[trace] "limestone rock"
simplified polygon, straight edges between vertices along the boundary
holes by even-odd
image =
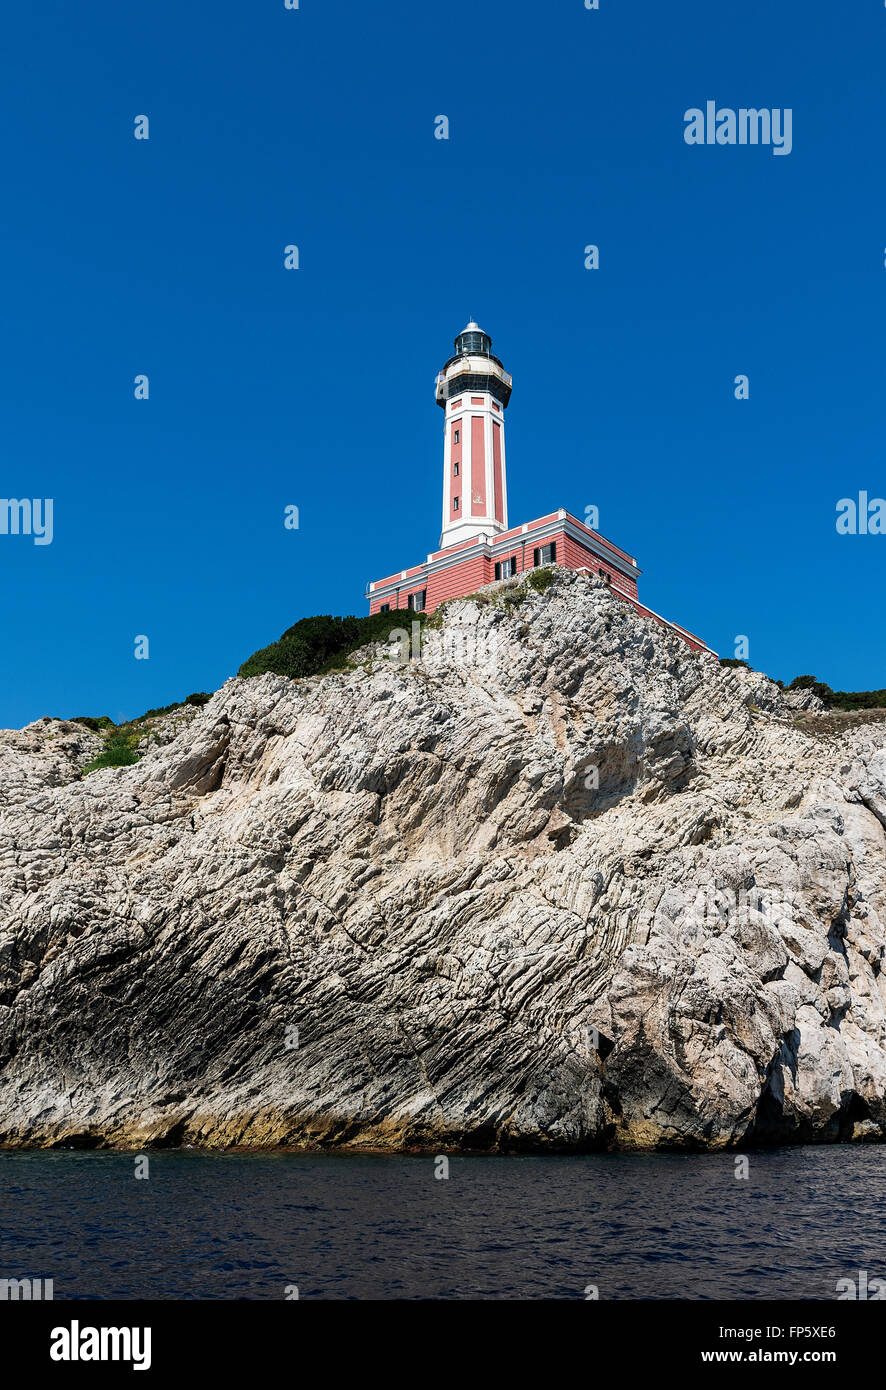
[[[714,1148],[763,1142],[882,1138],[886,1130],[886,725],[857,723],[819,738],[812,705],[797,726],[791,702],[764,676],[725,668],[633,610],[596,578],[558,570],[543,593],[512,581],[450,604],[428,624],[421,657],[398,665],[377,647],[346,672],[296,682],[273,676],[229,680],[205,707],[169,724],[136,765],[79,776],[102,742],[80,726],[46,720],[0,737],[0,1142],[15,1145],[274,1145],[520,1149],[665,1146]]]

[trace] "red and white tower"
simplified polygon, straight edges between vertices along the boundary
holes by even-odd
[[[604,579],[613,594],[677,634],[694,651],[711,651],[702,640],[640,604],[637,588],[639,570],[636,559],[562,507],[513,528],[508,528],[504,414],[510,398],[513,380],[492,352],[491,338],[472,320],[454,341],[454,353],[436,378],[436,400],[445,411],[444,442],[443,523],[439,550],[429,554],[423,562],[399,570],[369,584],[367,594],[371,614],[405,611],[432,613],[450,600],[475,595],[485,586],[511,580],[537,568],[555,565]]]
[[[454,341],[454,353],[436,378],[436,400],[445,411],[443,508],[441,550],[462,541],[487,536],[492,538],[508,529],[504,415],[512,390],[512,379],[491,351],[491,338],[472,320]]]

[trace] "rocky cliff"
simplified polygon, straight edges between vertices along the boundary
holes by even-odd
[[[558,571],[545,592],[512,582],[450,605],[427,628],[421,653],[397,663],[382,649],[359,652],[353,671],[295,682],[272,676],[230,680],[201,711],[177,718],[135,766],[80,775],[100,741],[81,726],[48,720],[0,737],[0,1139],[11,1145],[278,1145],[505,1149],[746,1145],[762,1142],[880,1137],[886,1132],[886,994],[881,973],[886,935],[886,724],[857,721],[836,732],[760,676],[719,666],[619,600],[592,577]]]

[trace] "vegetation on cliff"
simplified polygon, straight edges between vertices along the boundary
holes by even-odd
[[[794,678],[788,685],[778,679],[773,682],[781,689],[789,691],[809,690],[829,708],[851,711],[886,708],[886,690],[860,691],[855,692],[835,691],[825,682],[818,681],[814,675],[806,674]],[[746,660],[735,658],[720,658],[720,665],[727,668],[742,667],[751,671],[755,670]]]
[[[349,656],[366,645],[387,641],[394,629],[408,628],[412,621],[438,628],[444,620],[445,602],[430,618],[426,613],[400,609],[362,617],[319,615],[302,618],[285,631],[278,640],[253,653],[239,668],[239,677],[252,677],[270,673],[296,679],[347,669]],[[104,736],[103,750],[84,770],[84,775],[100,768],[127,766],[140,760],[139,744],[145,737],[144,725],[185,705],[201,707],[211,699],[210,692],[194,692],[185,701],[150,709],[138,718],[118,725],[108,716],[73,716],[73,720]],[[810,690],[830,710],[852,712],[886,708],[886,690],[852,692],[835,691],[812,675],[800,675],[787,684],[777,679],[774,683],[784,691]],[[521,582],[466,596],[482,605],[489,603],[510,610],[520,606],[532,590],[542,594],[555,580],[554,567],[545,567],[531,571]],[[753,669],[745,659],[721,657],[720,666]]]
[[[413,621],[425,622],[425,613],[401,609],[364,617],[323,615],[301,619],[283,633],[279,640],[252,654],[239,668],[238,676],[249,677],[271,673],[295,679],[324,673],[331,670],[344,668],[351,653],[369,643],[386,641],[393,630],[403,628]]]
[[[127,766],[135,763],[140,759],[135,747],[137,737],[131,725],[119,726],[112,726],[106,734],[102,752],[83,769],[83,776],[102,768]]]
[[[75,716],[71,722],[83,724],[94,732],[104,734],[103,750],[83,770],[83,776],[102,768],[128,766],[140,761],[139,743],[150,735],[150,727],[153,721],[185,706],[202,707],[212,698],[209,692],[195,692],[186,697],[185,701],[150,709],[137,719],[116,725],[109,717]]]

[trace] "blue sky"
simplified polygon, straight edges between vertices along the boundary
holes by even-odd
[[[365,583],[420,559],[439,542],[442,422],[432,386],[457,331],[474,314],[515,379],[508,419],[509,516],[513,525],[559,507],[599,506],[601,531],[639,558],[643,601],[700,634],[725,656],[745,633],[752,665],[784,679],[810,671],[839,689],[886,686],[881,618],[886,537],[836,534],[836,501],[862,491],[885,495],[886,7],[868,4],[603,0],[595,13],[578,0],[451,0],[444,8],[402,0],[303,0],[297,12],[277,0],[140,6],[46,2],[5,15],[0,154],[3,189],[2,495],[54,499],[53,544],[0,535],[1,726],[17,726],[47,713],[127,716],[219,684],[255,649],[306,613],[365,613]],[[712,99],[722,107],[792,108],[793,151],[685,144],[683,113]],[[300,246],[300,270],[283,269],[285,245]],[[136,374],[150,376],[150,400],[133,399]],[[584,270],[587,243],[600,245],[600,270]],[[734,400],[736,374],[749,375],[750,400]],[[150,140],[134,140],[134,118],[150,117]],[[434,139],[436,115],[450,117],[450,140]],[[283,528],[285,506],[299,507],[299,531]],[[137,635],[149,636],[150,660],[134,659]]]

